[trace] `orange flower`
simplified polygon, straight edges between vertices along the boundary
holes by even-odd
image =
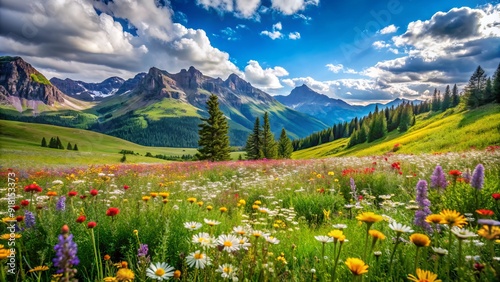
[[[414,243],[417,247],[426,247],[430,245],[431,241],[427,235],[418,233],[415,233],[410,236],[410,241]]]
[[[482,216],[493,216],[494,214],[495,213],[491,210],[485,209],[480,209],[476,210],[476,212],[477,213]]]
[[[57,196],[57,192],[53,191],[48,191],[47,194],[47,196],[52,197]]]
[[[355,258],[348,258],[345,263],[353,275],[358,276],[368,272],[368,268],[369,266],[364,263],[361,259]]]

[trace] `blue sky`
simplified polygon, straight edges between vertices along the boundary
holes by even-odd
[[[193,65],[207,75],[225,79],[230,73],[236,73],[257,87],[269,93],[286,95],[295,87],[305,83],[318,92],[353,103],[388,101],[399,97],[425,99],[434,88],[443,89],[449,84],[457,84],[462,88],[476,67],[480,65],[491,75],[500,62],[500,4],[496,1],[464,1],[460,0],[422,1],[385,0],[381,1],[360,0],[351,1],[301,0],[155,0],[76,1],[34,0],[29,6],[14,0],[3,0],[0,9],[0,54],[21,56],[49,77],[69,78],[87,81],[101,81],[110,76],[131,77],[138,72],[147,72],[150,67],[155,66],[174,73]]]

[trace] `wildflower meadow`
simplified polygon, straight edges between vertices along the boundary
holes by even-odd
[[[0,204],[2,219],[0,250],[0,281],[9,281],[283,281],[500,281],[500,150],[494,148],[485,151],[473,150],[467,152],[417,155],[386,154],[382,156],[331,158],[312,160],[277,160],[212,162],[174,162],[166,164],[130,164],[78,167],[27,169],[4,169],[1,174],[2,200]]]

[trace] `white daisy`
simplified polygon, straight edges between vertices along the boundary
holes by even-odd
[[[210,226],[212,226],[219,225],[221,223],[218,221],[214,220],[210,220],[205,218],[204,221],[204,222]]]
[[[315,236],[315,239],[324,244],[325,243],[329,243],[333,242],[333,238],[328,236],[324,236],[323,235],[319,236]]]
[[[441,256],[447,255],[448,254],[448,250],[442,248],[436,247],[432,247],[432,250],[437,254]]]
[[[198,250],[197,251],[190,254],[186,257],[187,264],[191,267],[195,267],[197,269],[204,269],[206,266],[211,265],[211,260],[206,254],[202,253]]]
[[[462,240],[476,237],[479,236],[475,233],[468,230],[464,228],[459,228],[458,226],[454,226],[453,228],[452,226],[451,232],[460,240]]]
[[[200,244],[202,247],[206,248],[210,248],[215,246],[214,242],[214,238],[209,235],[209,234],[205,232],[203,232],[193,235],[192,239],[192,243],[196,244]]]
[[[233,232],[237,234],[242,236],[246,234],[248,231],[245,227],[239,226],[235,226],[237,227],[233,227]]]
[[[146,270],[146,274],[149,278],[160,281],[164,280],[168,280],[172,277],[174,276],[175,267],[170,266],[166,263],[160,262],[157,263],[152,263],[148,269]]]
[[[332,225],[334,229],[338,229],[342,230],[348,227],[347,226],[346,224],[334,224]]]
[[[276,238],[272,236],[266,236],[265,239],[268,243],[273,244],[277,244],[281,241]]]
[[[184,227],[192,231],[196,230],[202,227],[202,224],[198,222],[186,222],[185,224],[184,222]]]
[[[220,272],[221,273],[221,277],[225,279],[229,279],[233,281],[238,281],[238,279],[236,275],[237,268],[232,266],[231,264],[226,263],[224,264],[219,266],[216,272]]]
[[[250,243],[248,238],[242,236],[240,237],[239,238],[239,248],[241,249],[248,250],[248,247],[252,246],[251,245],[251,243]]]
[[[395,221],[394,221],[389,224],[389,228],[390,228],[394,231],[398,233],[409,233],[414,231],[411,228],[411,227],[398,223]]]
[[[217,245],[222,246],[224,251],[230,252],[235,251],[239,249],[239,240],[236,236],[231,234],[227,235],[225,234],[223,234],[219,236],[216,241]]]

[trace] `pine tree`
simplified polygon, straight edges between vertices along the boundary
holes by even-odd
[[[267,159],[274,159],[277,157],[276,142],[273,134],[270,127],[270,124],[268,112],[265,112],[264,116],[262,134],[262,147],[263,157]]]
[[[384,114],[383,113],[377,114],[374,114],[372,119],[370,123],[369,131],[367,139],[369,143],[385,136],[387,132],[387,122],[386,122]]]
[[[120,162],[124,163],[125,161],[126,163],[126,156],[124,152],[123,155],[121,159],[120,158]]]
[[[493,91],[493,87],[491,79],[492,78],[488,78],[486,84],[484,92],[484,103],[490,103],[494,101],[495,101],[495,97]]]
[[[413,116],[413,111],[411,106],[407,105],[402,109],[402,111],[401,118],[399,126],[399,132],[406,132],[411,125]]]
[[[78,147],[76,143],[75,142],[73,149],[74,151],[78,151]]]
[[[451,107],[451,102],[452,97],[451,94],[450,87],[451,86],[447,85],[443,99],[441,106],[441,109],[444,111]]]
[[[72,146],[70,142],[68,142],[66,149],[68,150],[72,150],[73,147]]]
[[[492,81],[493,79],[492,91],[497,103],[500,103],[500,64],[499,64],[493,76]]]
[[[41,143],[41,147],[47,147],[47,143],[45,137],[43,137]]]
[[[260,122],[259,117],[257,117],[255,121],[253,130],[252,134],[249,135],[245,148],[247,159],[252,160],[257,160],[263,158],[262,147],[261,135]]]
[[[458,89],[456,84],[455,84],[452,90],[452,98],[451,107],[455,107],[459,104],[460,100],[458,93]]]
[[[49,142],[49,146],[47,147],[52,148],[57,148],[57,142],[55,138],[53,137],[52,136]]]
[[[60,149],[64,149],[64,148],[61,141],[57,135],[56,140],[57,147],[56,148]]]
[[[277,149],[278,158],[283,159],[290,159],[293,151],[292,143],[286,133],[285,128],[282,128],[281,134],[278,143],[278,151]]]
[[[198,149],[197,158],[201,160],[218,161],[230,160],[230,151],[228,129],[229,129],[227,119],[219,108],[217,95],[211,94],[207,102],[207,110],[210,117],[201,119],[203,123],[199,125],[199,139],[198,143],[199,147]]]
[[[469,108],[475,108],[483,104],[484,104],[484,92],[486,85],[486,81],[487,81],[485,72],[479,65],[476,70],[472,75],[470,79],[468,84],[465,89],[465,99],[466,103]]]

